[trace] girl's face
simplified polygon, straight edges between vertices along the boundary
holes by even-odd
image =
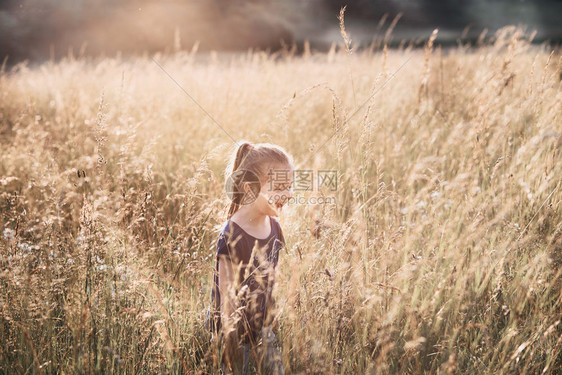
[[[266,215],[273,216],[279,216],[283,208],[292,196],[293,191],[292,187],[293,183],[293,167],[286,165],[277,165],[269,167],[267,171],[267,179],[266,183],[262,184],[260,193],[254,204],[256,204],[256,208]]]

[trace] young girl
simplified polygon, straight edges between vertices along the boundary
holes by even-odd
[[[259,144],[253,145],[245,141],[238,148],[227,170],[229,174],[227,189],[232,200],[227,221],[220,232],[217,244],[217,263],[212,293],[212,304],[214,311],[211,322],[211,328],[220,334],[221,343],[225,345],[222,366],[223,372],[248,373],[248,365],[250,357],[264,374],[283,374],[284,372],[275,336],[271,328],[273,321],[271,312],[273,304],[272,291],[280,249],[285,245],[284,237],[278,220],[274,218],[292,196],[293,170],[293,159],[283,148],[270,144]]]

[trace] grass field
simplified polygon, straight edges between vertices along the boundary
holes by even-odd
[[[210,301],[210,283],[214,265],[218,228],[226,219],[229,201],[224,190],[224,169],[235,146],[231,139],[278,143],[292,154],[299,169],[338,171],[338,190],[314,189],[308,196],[334,196],[336,204],[297,204],[287,207],[281,219],[288,247],[280,257],[276,289],[279,341],[288,374],[420,374],[558,374],[562,372],[562,57],[549,46],[532,45],[518,28],[506,28],[472,48],[462,45],[444,51],[428,42],[425,48],[377,48],[349,51],[342,45],[329,53],[253,52],[227,57],[184,52],[153,57],[226,131],[221,130],[150,57],[90,59],[72,57],[31,67],[24,63],[1,71],[0,86],[0,374],[147,373],[217,373],[220,353],[204,326],[204,312]]]

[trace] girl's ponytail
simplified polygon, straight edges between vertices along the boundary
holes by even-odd
[[[230,171],[230,175],[228,178],[232,179],[232,183],[231,187],[232,191],[232,199],[229,210],[228,214],[227,219],[230,219],[233,214],[239,209],[241,205],[240,182],[235,176],[235,172],[239,170],[240,167],[247,158],[249,151],[254,147],[248,142],[243,142],[238,148],[234,159],[232,162],[232,167]]]
[[[240,166],[247,156],[249,151],[252,147],[253,146],[249,143],[247,142],[243,142],[238,148],[231,172],[231,174],[232,174],[237,171]]]

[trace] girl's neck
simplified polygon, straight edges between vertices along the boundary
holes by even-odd
[[[232,215],[231,219],[234,219],[235,222],[240,225],[246,225],[252,227],[269,226],[269,220],[267,215],[255,210],[248,206],[244,206],[241,208]]]

